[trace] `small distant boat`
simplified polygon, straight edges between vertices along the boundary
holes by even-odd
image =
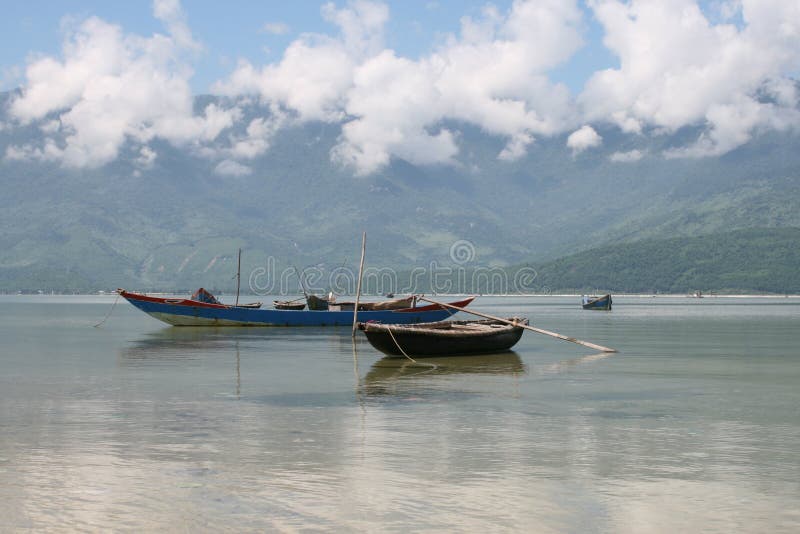
[[[262,304],[261,302],[254,302],[252,303],[238,304],[234,307],[243,308],[257,309],[261,308]]]
[[[510,318],[511,324],[496,320],[456,321],[442,321],[409,325],[387,324],[372,322],[360,322],[357,327],[362,330],[373,347],[390,356],[400,356],[407,355],[412,357],[429,356],[448,356],[503,352],[512,348],[520,339],[524,330],[520,325],[528,325],[528,320],[524,318]]]
[[[190,300],[192,300],[208,304],[214,304],[223,305],[213,294],[201,287],[191,295]],[[257,309],[261,308],[262,304],[261,302],[252,302],[254,303],[240,304],[236,304],[233,306],[240,308],[246,308]]]
[[[612,310],[612,298],[610,294],[607,294],[599,297],[593,296],[583,296],[582,303],[583,309],[592,310]]]
[[[273,308],[280,310],[302,310],[305,308],[306,304],[303,302],[295,300],[296,301],[279,301],[275,300],[277,301],[273,301]]]
[[[370,311],[393,310],[413,308],[416,302],[416,297],[413,295],[408,297],[376,302],[359,302],[358,307],[358,311]],[[341,302],[328,300],[328,309],[332,311],[353,311],[355,308],[355,302]]]
[[[310,294],[306,296],[307,305],[309,310],[318,311],[324,311],[329,309],[329,300],[315,295]]]
[[[309,310],[324,311],[322,310],[335,311],[355,311],[355,302],[340,302],[336,300],[335,296],[331,294],[326,299],[312,294],[307,294],[306,299]],[[408,297],[376,302],[359,302],[358,311],[385,311],[406,309],[415,307],[416,303],[416,296],[414,295]]]

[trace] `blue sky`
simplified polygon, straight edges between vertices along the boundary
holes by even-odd
[[[218,163],[219,174],[248,174],[253,159],[269,150],[273,134],[288,125],[317,120],[341,126],[342,135],[330,158],[364,176],[381,170],[395,157],[417,164],[457,164],[461,143],[457,124],[468,123],[505,142],[497,158],[508,163],[523,157],[538,139],[563,135],[574,157],[604,145],[597,125],[640,136],[661,135],[689,126],[701,133],[689,144],[652,155],[636,151],[608,155],[614,164],[626,164],[648,157],[686,158],[717,157],[746,143],[761,131],[800,130],[800,0],[588,0],[418,1],[342,0],[327,2],[226,2],[163,0],[121,2],[33,0],[5,3],[0,27],[5,43],[0,49],[2,89],[22,88],[22,94],[9,103],[0,131],[34,123],[42,129],[43,143],[7,147],[4,158],[49,160],[73,167],[102,166],[117,158],[123,146],[131,145],[143,169],[158,159],[153,140],[159,139]],[[197,113],[193,106],[193,94],[211,93],[226,97]]]
[[[324,2],[304,0],[293,2],[229,0],[223,4],[206,0],[186,0],[182,4],[194,36],[206,47],[193,63],[195,74],[191,81],[193,90],[199,94],[208,92],[213,83],[229,74],[240,57],[257,63],[278,59],[283,49],[301,33],[331,33],[334,29],[319,13]],[[0,53],[0,88],[7,90],[20,85],[27,58],[41,54],[59,56],[65,35],[63,25],[67,21],[84,19],[92,15],[123,27],[126,31],[144,36],[163,31],[163,24],[153,17],[151,2],[147,0],[112,2],[96,0],[71,0],[56,2],[45,0],[3,2],[0,31],[4,37]],[[489,4],[506,11],[512,2],[505,0],[490,2],[470,0],[421,0],[398,1],[388,1],[390,17],[386,30],[386,46],[397,51],[399,55],[416,58],[430,52],[449,34],[457,34],[462,16],[479,16],[482,9]],[[585,45],[565,64],[551,71],[551,78],[565,83],[577,94],[591,72],[618,64],[617,58],[602,45],[602,30],[585,6]],[[263,29],[267,23],[282,23],[288,27],[288,33],[281,35],[271,34]]]

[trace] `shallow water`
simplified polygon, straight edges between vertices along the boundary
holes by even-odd
[[[616,298],[613,312],[582,311],[576,297],[479,298],[473,306],[490,314],[527,316],[540,327],[619,349],[618,354],[594,354],[579,346],[528,332],[513,351],[502,355],[410,361],[384,359],[359,336],[355,352],[348,329],[174,328],[161,324],[121,301],[103,327],[91,328],[108,313],[114,297],[0,296],[0,530],[71,531],[246,531],[251,530],[621,532],[800,532],[800,299]]]

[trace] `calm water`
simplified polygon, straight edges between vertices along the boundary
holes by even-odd
[[[495,356],[427,360],[417,366],[406,360],[385,360],[360,337],[355,355],[348,329],[171,329],[121,301],[103,328],[92,328],[109,310],[114,297],[5,297],[0,304],[0,531],[50,531],[335,531],[720,532],[799,532],[800,524],[800,299],[739,299],[617,298],[612,313],[580,311],[577,298],[479,298],[475,307],[493,314],[528,316],[538,326],[620,349],[615,355],[596,355],[576,345],[527,332],[513,352]]]

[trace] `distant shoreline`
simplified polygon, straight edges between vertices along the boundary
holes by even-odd
[[[695,300],[712,299],[769,298],[786,298],[795,299],[800,298],[800,294],[710,294],[699,297],[688,294],[662,294],[640,293],[611,293],[614,298],[646,298],[691,299]],[[591,293],[562,293],[540,294],[487,294],[465,293],[417,293],[437,297],[463,297],[468,296],[498,298],[579,298],[585,295],[598,295],[607,294],[603,292],[593,292]],[[37,297],[60,296],[91,297],[116,297],[118,293],[111,291],[83,293],[68,293],[52,292],[34,293],[0,292],[0,296],[24,296]],[[239,297],[262,299],[274,299],[292,297],[302,297],[302,295],[292,294],[277,294],[259,295],[243,293]],[[166,296],[181,295],[189,293],[185,291],[166,292],[160,291],[141,292],[154,296]],[[362,296],[372,299],[385,298],[385,295],[375,295],[367,294]],[[231,297],[235,293],[221,292],[215,294],[219,297]]]

